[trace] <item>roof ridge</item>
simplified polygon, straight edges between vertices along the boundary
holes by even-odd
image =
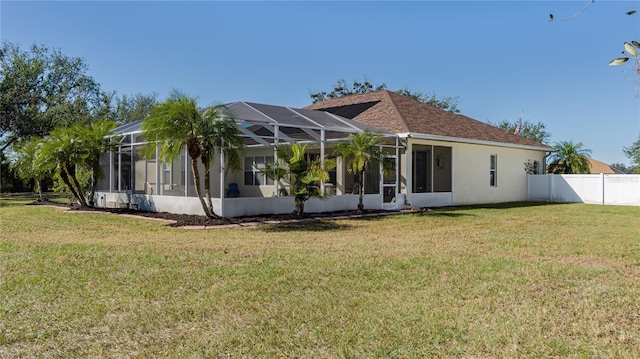
[[[395,95],[400,96],[400,95],[394,92],[384,89],[386,90],[381,90],[384,94],[389,100],[393,108],[393,109],[400,118],[402,121],[403,126],[407,132],[409,132],[409,128],[405,117],[401,111],[398,108],[393,98],[390,94],[392,93]]]

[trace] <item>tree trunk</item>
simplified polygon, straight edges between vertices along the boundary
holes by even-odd
[[[98,181],[98,176],[97,174],[98,172],[95,167],[92,171],[92,176],[91,191],[88,204],[92,207],[96,204],[94,200]]]
[[[304,201],[302,201],[296,198],[295,201],[295,210],[297,215],[299,216],[303,216],[304,212]]]
[[[205,170],[204,178],[205,196],[206,203],[209,209],[210,217],[215,218],[220,218],[220,216],[216,215],[214,212],[211,198],[210,173],[210,163],[205,163],[203,162]]]
[[[69,189],[75,200],[78,202],[80,201],[79,197],[75,189],[70,180],[69,175],[67,172],[66,168],[61,168],[60,171],[60,176],[62,180]]]
[[[40,179],[36,179],[35,182],[39,197],[39,201],[44,201],[44,198],[42,190],[42,184]]]
[[[78,199],[82,207],[86,207],[88,206],[83,192],[82,187],[76,177],[75,172],[75,165],[67,162],[66,166],[67,172],[72,184],[75,186],[75,190],[77,194]]]
[[[201,191],[200,182],[200,178],[198,166],[197,158],[191,157],[191,162],[194,180],[194,184],[195,190],[206,216],[212,218],[213,216],[202,195]],[[184,189],[187,190],[188,186]]]
[[[359,196],[358,211],[361,212],[364,210],[364,206],[363,202],[365,186],[365,181],[364,174],[365,176],[365,171],[363,170],[360,175],[361,183],[360,187]]]

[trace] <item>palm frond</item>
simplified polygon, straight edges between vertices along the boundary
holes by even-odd
[[[553,173],[563,173],[567,174],[590,173],[590,163],[589,161],[591,150],[583,148],[583,142],[574,143],[571,141],[562,141],[555,144],[556,151],[550,156],[549,171]]]

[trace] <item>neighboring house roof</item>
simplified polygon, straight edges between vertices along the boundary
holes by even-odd
[[[590,158],[588,159],[590,170],[589,174],[625,174],[625,173],[617,169],[611,167],[607,164],[603,162]],[[550,165],[547,165],[547,171],[549,172]],[[564,161],[560,161],[561,164]]]
[[[536,142],[463,115],[455,114],[401,95],[385,90],[330,99],[305,107],[305,109],[327,111],[388,132],[400,134],[422,134],[450,140],[466,139],[470,142],[487,142],[512,146],[533,147],[537,149],[548,151],[555,151],[552,147]]]
[[[601,174],[599,173],[608,174],[623,174],[625,173],[617,169],[611,167],[607,164],[603,162],[590,158],[589,159],[590,167],[591,169],[590,173],[593,174]]]

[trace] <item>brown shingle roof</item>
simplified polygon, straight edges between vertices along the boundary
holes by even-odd
[[[307,106],[305,109],[322,110],[343,116],[384,131],[395,133],[418,133],[422,134],[492,142],[526,146],[542,147],[550,152],[553,148],[517,135],[463,115],[455,114],[386,90],[330,99]]]
[[[619,170],[613,168],[603,162],[589,158],[590,168],[590,173],[593,174],[601,174],[599,173],[608,174],[622,174],[623,172]]]

